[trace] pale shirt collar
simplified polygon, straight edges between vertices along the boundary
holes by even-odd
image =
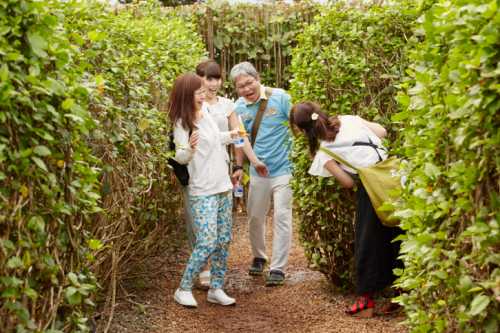
[[[265,90],[265,86],[261,84],[260,87],[260,95],[258,100],[254,102],[251,102],[249,101],[245,98],[243,98],[245,102],[246,105],[250,105],[255,103],[259,101],[261,99],[267,100],[266,92]]]

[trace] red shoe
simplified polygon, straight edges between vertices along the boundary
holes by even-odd
[[[347,314],[358,317],[368,318],[373,317],[374,313],[375,302],[374,301],[369,295],[364,295],[360,297],[359,297],[353,305],[347,310],[346,311]]]

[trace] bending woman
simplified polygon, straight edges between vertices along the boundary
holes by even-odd
[[[232,236],[232,185],[229,175],[223,144],[228,144],[232,141],[232,137],[237,135],[237,131],[227,132],[220,132],[216,124],[206,109],[202,107],[205,99],[205,89],[202,84],[202,80],[196,75],[191,73],[182,75],[176,79],[170,96],[168,108],[170,121],[174,126],[174,138],[176,146],[175,159],[182,164],[187,164],[189,174],[188,195],[192,218],[195,237],[195,242],[193,250],[186,267],[179,287],[174,294],[175,301],[182,305],[190,307],[196,307],[197,303],[192,293],[193,280],[211,257],[211,274],[210,287],[207,298],[209,302],[225,305],[235,304],[235,299],[228,296],[223,290],[224,278],[227,268],[227,260],[229,244]]]
[[[396,267],[402,267],[402,263],[397,258],[399,251],[399,242],[392,244],[392,240],[400,233],[400,228],[393,228],[382,225],[377,216],[366,191],[361,182],[355,182],[356,176],[356,171],[338,163],[329,155],[317,149],[323,147],[332,151],[356,167],[367,167],[387,158],[386,150],[382,146],[381,139],[386,136],[386,130],[379,124],[367,121],[358,116],[347,115],[328,117],[316,103],[304,102],[293,106],[290,118],[290,125],[295,134],[299,131],[306,136],[311,154],[314,158],[309,171],[310,175],[328,177],[333,175],[344,188],[351,188],[357,183],[357,209],[356,214],[355,239],[356,291],[359,297],[356,301],[346,312],[351,315],[372,316],[375,303],[373,299],[374,293],[382,290],[392,284],[395,278],[392,271]]]

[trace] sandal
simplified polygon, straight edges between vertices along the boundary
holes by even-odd
[[[346,311],[347,314],[358,317],[368,318],[373,317],[374,313],[375,302],[374,301],[371,297],[367,295],[362,295],[364,296],[359,297],[354,304],[352,304],[350,308]]]

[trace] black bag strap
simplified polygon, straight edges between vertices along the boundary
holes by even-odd
[[[368,146],[374,148],[378,156],[380,162],[383,160],[379,152],[378,153],[378,149],[384,149],[373,143],[373,142],[369,137],[368,140],[370,142],[365,142],[357,141],[352,144],[352,146]]]
[[[253,147],[255,142],[258,130],[261,122],[270,97],[272,94],[272,89],[267,87],[265,89],[265,93],[266,99],[261,99],[261,100],[258,111],[257,111],[254,122],[252,127],[251,136],[251,146]]]

